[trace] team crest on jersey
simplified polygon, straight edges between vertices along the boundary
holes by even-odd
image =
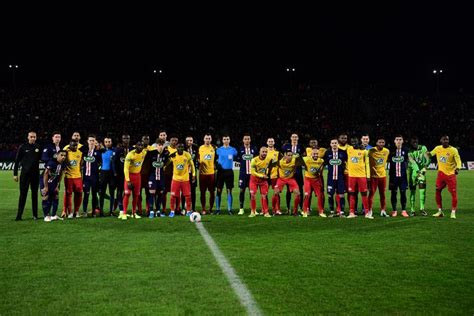
[[[400,163],[404,162],[404,157],[402,156],[394,156],[393,158],[392,156],[392,161],[395,163]]]
[[[259,173],[266,173],[266,168],[260,168],[259,171]]]
[[[57,153],[55,153],[54,155],[53,153],[53,158],[56,159],[57,157]]]
[[[135,162],[133,165],[136,167],[137,167],[141,166],[142,162],[138,161],[139,162]]]
[[[440,160],[440,162],[446,163],[447,161],[447,157],[443,156],[441,156],[439,160]]]
[[[211,154],[207,154],[205,155],[204,156],[204,160],[211,160],[212,159],[212,155]]]
[[[342,160],[340,159],[331,159],[329,162],[329,164],[334,166],[334,165],[338,166],[342,164]]]
[[[179,170],[184,170],[184,164],[178,164],[177,166],[176,164],[176,169]]]
[[[70,166],[74,167],[78,165],[77,161],[76,160],[72,160],[69,162]]]
[[[47,151],[46,147],[43,151],[43,152],[47,152]]]
[[[253,156],[252,154],[245,154],[243,155],[242,156],[243,160],[250,160],[254,157]]]
[[[318,169],[314,167],[311,167],[309,171],[314,174],[315,173],[317,173]]]
[[[120,162],[123,163],[125,162],[125,157],[120,157]]]
[[[383,158],[380,158],[376,159],[376,164],[378,165],[382,165],[384,163],[384,159]]]
[[[291,171],[289,170],[285,170],[284,173],[287,177],[288,176],[291,174]]]
[[[91,156],[87,156],[83,159],[87,162],[90,162],[91,163],[95,162],[95,157]]]
[[[163,162],[154,161],[152,164],[153,167],[156,168],[162,168],[163,166]]]
[[[358,163],[360,158],[356,157],[351,157],[351,162],[357,164]]]

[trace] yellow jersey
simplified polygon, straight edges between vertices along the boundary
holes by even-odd
[[[174,154],[173,153],[177,152],[177,148],[172,148],[171,146],[167,146],[166,148],[170,154]]]
[[[274,149],[272,150],[268,149],[267,157],[271,157],[273,163],[277,162],[280,154],[278,150]],[[271,168],[271,172],[270,177],[271,179],[275,179],[278,178],[278,165],[276,164]]]
[[[322,169],[324,164],[324,160],[320,158],[319,157],[316,161],[310,156],[308,156],[303,158],[305,170],[305,177],[313,179],[318,178],[321,176]]]
[[[136,152],[136,150],[131,150],[126,156],[124,166],[124,173],[125,179],[126,181],[130,181],[129,173],[140,173],[145,156],[146,156],[147,150],[143,150],[139,153]]]
[[[370,176],[374,178],[381,178],[386,177],[386,166],[388,158],[390,151],[386,148],[381,149],[383,150],[379,150],[375,147],[372,148],[368,150],[368,151],[370,170]]]
[[[75,152],[69,149],[64,149],[67,151],[66,160],[65,177],[68,178],[82,178],[81,168],[83,152],[78,149]]]
[[[215,173],[215,163],[216,155],[214,146],[210,145],[201,145],[199,148],[199,171],[201,175],[210,175]]]
[[[368,151],[364,149],[356,149],[352,146],[348,146],[347,151],[348,158],[347,163],[348,175],[351,177],[359,177],[370,178],[370,168],[368,156]]]
[[[432,156],[436,156],[437,161],[438,165],[438,170],[442,172],[447,175],[451,175],[455,174],[455,169],[461,169],[462,165],[460,157],[458,151],[455,147],[449,146],[446,148],[440,145],[434,148],[430,153]]]
[[[62,149],[64,150],[68,150],[70,146],[69,144],[67,145]],[[80,149],[83,145],[80,143],[78,143],[77,149]]]
[[[267,155],[267,157],[266,158],[262,160],[259,155],[251,159],[251,175],[256,176],[254,177],[262,178],[266,175],[268,176],[267,174],[269,167],[273,160],[273,158]]]
[[[324,148],[320,147],[319,149],[318,147],[318,157],[321,158],[324,156],[327,150],[328,149]],[[310,157],[312,153],[313,148],[309,147],[307,147],[306,150],[306,156],[309,156]]]
[[[285,158],[282,158],[279,162],[279,168],[278,173],[279,171],[279,177],[283,179],[288,179],[293,178],[296,168],[296,158],[293,156],[290,162],[286,162]]]
[[[181,156],[177,152],[176,155],[169,158],[173,164],[173,175],[172,179],[175,181],[180,181],[182,182],[189,181],[189,174],[192,173],[193,178],[196,174],[195,167],[190,153],[185,150]]]

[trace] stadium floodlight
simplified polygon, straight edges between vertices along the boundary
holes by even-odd
[[[12,68],[14,66],[10,64],[9,67],[10,68]]]
[[[437,70],[433,70],[433,74],[436,74],[437,72]]]
[[[288,72],[291,70],[288,68],[285,70]]]
[[[157,70],[153,70],[153,73],[156,74],[157,72]]]
[[[442,73],[444,71],[441,69],[440,68],[439,73]]]
[[[295,68],[292,68],[292,71],[295,72]]]

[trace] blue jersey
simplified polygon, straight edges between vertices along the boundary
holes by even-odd
[[[42,161],[46,163],[50,160],[52,159],[56,159],[57,155],[60,149],[61,150],[60,146],[56,146],[53,142],[52,144],[47,145],[43,150],[41,157],[41,161]]]
[[[233,168],[233,162],[236,158],[238,154],[236,149],[235,148],[231,146],[227,147],[222,146],[218,148],[216,152],[218,156],[217,165],[218,163],[218,169],[228,170],[232,170]]]
[[[83,155],[84,164],[83,165],[83,176],[86,177],[98,177],[101,164],[102,164],[102,156],[100,151],[96,149],[95,148],[91,150],[87,147],[86,146],[82,146],[80,150],[82,151]]]
[[[342,150],[333,151],[332,149],[328,149],[324,156],[324,160],[328,167],[328,173],[327,177],[328,181],[333,180],[344,179],[344,172],[347,161],[347,152]]]
[[[115,165],[114,161],[115,157],[115,148],[105,148],[100,152],[102,152],[101,156],[102,160],[102,165],[101,170],[106,171],[113,171],[115,174]]]
[[[237,155],[237,159],[240,163],[240,174],[243,175],[249,175],[249,177],[251,173],[251,169],[250,165],[252,158],[259,154],[258,153],[256,147],[252,146],[249,147],[241,146],[239,150]]]
[[[63,164],[57,163],[59,162],[55,159],[51,159],[46,163],[45,170],[43,174],[44,177],[44,173],[47,169],[49,171],[48,186],[53,187],[57,186],[60,178],[60,176],[64,169],[65,165],[63,162]]]
[[[389,166],[389,173],[390,177],[406,177],[407,173],[407,168],[409,160],[408,155],[408,149],[402,147],[401,149],[397,149],[397,148],[391,150],[388,158]]]
[[[368,145],[364,148],[367,150],[371,149],[372,148],[374,147],[369,144],[366,144]]]
[[[147,157],[150,157],[152,168],[152,170],[149,177],[150,179],[152,178],[156,180],[164,180],[164,166],[167,162],[169,158],[169,151],[165,148],[161,153],[157,150],[147,152]]]

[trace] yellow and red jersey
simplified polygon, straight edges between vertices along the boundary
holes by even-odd
[[[212,145],[201,145],[199,148],[199,171],[201,175],[210,175],[215,173],[215,169],[216,151],[214,146]]]
[[[382,150],[378,150],[377,147],[374,147],[368,150],[368,151],[370,170],[370,176],[374,178],[381,178],[386,177],[386,166],[387,162],[390,152],[387,148],[383,148]]]
[[[82,178],[81,167],[83,152],[78,149],[75,151],[70,150],[69,147],[64,149],[67,151],[66,158],[65,178]]]
[[[140,173],[142,166],[144,160],[147,152],[147,150],[143,150],[139,153],[135,151],[137,150],[131,150],[126,156],[124,164],[124,172],[125,180],[130,182],[130,178],[129,174],[132,173]]]
[[[279,174],[279,178],[285,179],[289,179],[294,177],[295,172],[296,168],[296,158],[293,156],[290,162],[286,162],[285,158],[282,158],[279,162],[279,168],[278,172]]]
[[[278,150],[274,149],[272,150],[268,149],[267,157],[271,157],[272,161],[272,163],[276,163],[278,160],[280,154]],[[278,165],[276,164],[272,167],[270,177],[271,179],[275,179],[278,178]]]
[[[184,151],[182,155],[177,154],[169,158],[173,164],[173,181],[189,181],[189,176],[191,172],[193,178],[196,174],[195,167],[190,152]]]
[[[356,149],[352,146],[348,146],[347,151],[348,158],[347,162],[347,166],[348,172],[349,177],[359,177],[370,178],[370,168],[368,156],[368,151],[364,149]]]
[[[320,158],[314,160],[311,156],[307,156],[303,158],[305,169],[305,177],[313,179],[318,178],[321,176],[323,167],[324,165],[324,160]]]
[[[446,148],[440,145],[435,147],[430,153],[432,156],[436,156],[437,161],[438,165],[438,170],[442,172],[447,175],[451,175],[455,174],[455,169],[461,169],[462,165],[460,157],[458,151],[455,147],[449,146]]]
[[[251,163],[251,175],[252,175],[259,178],[264,178],[265,174],[266,176],[269,168],[269,165],[273,162],[273,158],[267,155],[266,159],[261,159],[260,156],[259,156],[252,158]]]

